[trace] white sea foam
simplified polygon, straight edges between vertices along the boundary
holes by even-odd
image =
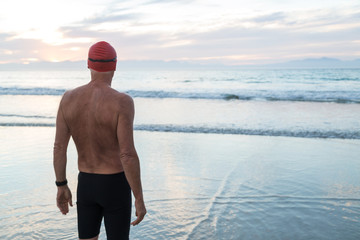
[[[215,92],[173,91],[155,90],[151,91],[129,90],[124,92],[135,98],[137,97],[148,98],[178,98],[201,99],[211,99],[234,100],[252,100],[275,101],[293,101],[316,102],[354,103],[360,103],[360,92],[351,90],[345,91],[316,91],[294,90],[281,90],[276,91],[272,90],[234,90],[227,92]],[[66,91],[65,89],[43,88],[4,88],[0,87],[0,95],[40,95],[60,96]]]

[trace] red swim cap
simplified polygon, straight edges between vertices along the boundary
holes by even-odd
[[[115,71],[116,69],[117,57],[115,49],[108,43],[104,41],[100,41],[90,47],[88,55],[88,68],[92,69],[99,72]]]

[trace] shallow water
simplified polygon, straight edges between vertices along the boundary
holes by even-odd
[[[171,133],[136,131],[135,136],[136,145],[141,161],[143,185],[148,214],[141,225],[131,228],[131,239],[359,239],[360,235],[360,140],[319,139],[234,135]],[[54,134],[54,127],[0,127],[0,144],[1,148],[0,163],[0,239],[76,239],[76,208],[72,208],[67,216],[62,216],[57,209],[55,203],[56,190],[52,165],[52,145]],[[70,143],[67,173],[70,187],[75,194],[77,176],[75,147]],[[103,228],[99,239],[106,239]]]

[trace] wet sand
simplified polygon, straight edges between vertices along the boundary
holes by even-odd
[[[174,133],[135,131],[135,141],[141,161],[143,185],[148,214],[142,224],[131,229],[131,239],[360,239],[360,140],[354,140],[277,137],[217,134]],[[56,190],[52,165],[52,151],[54,127],[0,127],[0,167],[0,239],[77,239],[76,220],[76,208],[72,208],[67,216],[62,216],[56,208],[55,199]],[[67,174],[74,201],[77,181],[76,150],[70,143]],[[105,239],[103,228],[99,239]]]

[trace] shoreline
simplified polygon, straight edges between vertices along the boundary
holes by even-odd
[[[295,132],[280,130],[275,131],[271,130],[267,130],[257,129],[253,130],[249,129],[220,128],[197,127],[187,128],[183,128],[178,126],[164,125],[160,125],[151,124],[147,125],[143,124],[143,125],[134,125],[134,131],[156,132],[171,133],[178,133],[201,134],[228,135],[251,136],[278,137],[298,138],[313,139],[330,139],[353,140],[360,140],[360,133],[349,132],[345,132],[337,133],[333,131],[325,132],[307,131]],[[34,127],[37,128],[55,128],[55,124],[49,123],[0,123],[0,128],[7,128],[5,127],[14,128],[19,127],[30,128]]]

